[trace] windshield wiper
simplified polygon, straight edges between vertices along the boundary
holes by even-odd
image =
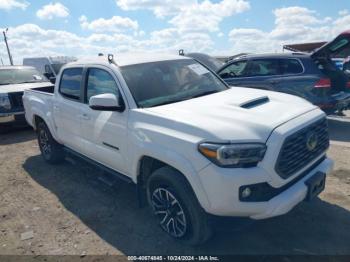
[[[158,104],[152,105],[152,107],[160,106],[170,104],[184,101],[189,99],[191,98],[187,98],[185,99],[171,100],[163,102]]]
[[[219,90],[213,90],[209,91],[194,95],[194,96],[189,97],[175,100],[171,100],[163,102],[158,104],[152,105],[152,107],[160,106],[170,104],[184,101],[195,98],[208,95],[220,92]]]
[[[36,80],[32,81],[24,81],[19,83],[19,84],[28,83],[37,83],[42,81],[40,80]]]

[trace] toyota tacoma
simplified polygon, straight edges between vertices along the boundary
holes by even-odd
[[[253,219],[264,219],[285,214],[302,201],[314,199],[324,188],[327,174],[332,170],[333,162],[325,155],[329,145],[326,115],[316,106],[299,97],[286,94],[255,89],[231,88],[209,69],[190,58],[180,56],[153,54],[120,55],[115,59],[112,55],[83,60],[68,64],[62,68],[52,92],[26,90],[23,98],[27,121],[37,131],[40,150],[44,159],[51,164],[61,163],[67,153],[76,155],[95,164],[104,170],[136,185],[140,203],[149,205],[162,229],[171,236],[189,244],[199,244],[209,239],[212,232],[210,216],[247,217]]]

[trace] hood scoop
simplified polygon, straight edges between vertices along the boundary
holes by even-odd
[[[264,97],[260,97],[255,99],[250,100],[239,105],[241,108],[250,109],[254,107],[256,107],[269,102],[270,101],[269,97],[265,96]]]

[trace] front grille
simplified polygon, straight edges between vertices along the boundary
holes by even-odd
[[[9,93],[9,98],[11,103],[12,109],[12,111],[23,111],[24,109],[22,97],[23,97],[23,92],[15,92],[13,93]]]
[[[329,139],[328,126],[326,118],[323,119],[312,124],[287,137],[283,145],[279,156],[277,162],[275,169],[276,171],[282,178],[286,179],[288,178],[305,167],[325,152],[329,146]],[[314,143],[316,139],[317,143]]]

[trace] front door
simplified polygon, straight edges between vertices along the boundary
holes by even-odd
[[[218,75],[230,86],[244,86],[245,79],[247,72],[247,64],[248,64],[247,60],[240,60],[242,61],[237,61],[230,64],[225,67],[218,72]]]
[[[119,87],[117,83],[117,79],[112,71],[103,67],[98,66],[89,68],[88,67],[85,88],[85,102],[83,107],[82,120],[82,126],[84,141],[86,148],[86,155],[100,163],[123,174],[126,174],[127,136],[127,119],[128,111],[124,110],[123,112],[111,111],[100,111],[94,110],[89,107],[89,99],[93,96],[106,93],[117,94],[122,97]]]

